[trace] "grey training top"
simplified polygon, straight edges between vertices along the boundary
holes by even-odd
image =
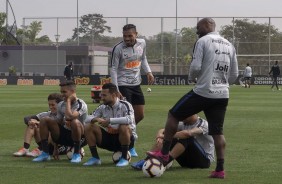
[[[196,79],[197,82],[193,90],[197,94],[204,97],[209,98],[229,98],[229,84],[231,84],[235,81],[238,76],[238,64],[235,49],[231,43],[227,40],[222,37],[216,32],[212,32],[202,37],[196,42],[194,50],[192,62],[190,67],[189,76],[189,80],[195,81]]]
[[[78,98],[75,102],[71,104],[71,110],[73,111],[77,111],[79,114],[78,120],[83,124],[84,124],[87,116],[88,112],[87,104],[81,99]],[[63,101],[58,104],[57,120],[58,118],[61,121],[65,121],[65,119],[66,103],[67,102]],[[70,129],[68,127],[64,126],[66,129]]]
[[[202,134],[199,134],[194,137],[197,141],[202,147],[206,153],[211,162],[215,160],[214,155],[214,151],[215,147],[214,146],[214,142],[212,136],[208,135],[208,122],[205,120],[201,118],[198,118],[197,122],[191,125],[187,125],[182,122],[179,122],[178,129],[178,131],[185,130],[189,130],[194,128],[197,127],[203,131]]]
[[[112,51],[111,66],[111,77],[112,83],[118,86],[133,86],[140,85],[141,83],[141,75],[140,71],[142,66],[145,73],[151,72],[146,56],[146,44],[144,39],[136,39],[136,44],[132,47],[127,47],[123,40],[115,46],[114,47]]]
[[[116,103],[112,106],[101,104],[92,114],[87,117],[86,123],[90,123],[94,118],[99,118],[110,119],[110,122],[109,127],[113,128],[114,129],[118,129],[119,125],[122,124],[127,124],[131,128],[134,138],[137,139],[136,127],[134,115],[134,111],[132,106],[129,102],[122,100],[117,99]]]

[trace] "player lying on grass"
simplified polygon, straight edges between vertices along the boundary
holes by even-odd
[[[33,115],[24,117],[24,122],[27,126],[25,130],[23,147],[18,150],[17,152],[13,153],[14,156],[21,157],[23,156],[36,157],[41,154],[42,149],[40,136],[39,131],[39,124],[41,119],[45,117],[55,117],[57,114],[57,104],[63,100],[62,95],[57,93],[53,93],[48,96],[48,101],[49,111],[47,112],[42,112],[36,115]],[[38,144],[38,147],[34,149],[30,152],[29,150],[32,138],[34,138],[36,143]],[[59,149],[61,152],[65,150],[63,147]]]
[[[132,106],[129,102],[118,99],[118,93],[117,86],[111,83],[107,83],[102,86],[101,97],[102,104],[94,111],[92,115],[88,116],[86,123],[85,130],[85,134],[89,147],[92,157],[86,163],[82,164],[86,166],[95,165],[100,165],[101,163],[97,150],[97,146],[103,149],[115,152],[117,151],[121,151],[122,155],[118,162],[116,166],[120,167],[129,165],[129,161],[126,159],[127,157],[128,150],[132,148],[134,141],[137,137],[136,130],[136,126],[134,118],[134,111]]]
[[[36,158],[32,160],[35,162],[39,162],[43,161],[50,160],[50,157],[48,152],[49,148],[48,143],[48,137],[50,132],[52,140],[57,144],[74,147],[74,153],[71,160],[72,163],[77,163],[81,162],[81,156],[79,152],[81,146],[85,142],[83,137],[84,133],[84,122],[87,116],[87,106],[85,102],[81,99],[77,98],[76,93],[76,84],[72,81],[67,81],[60,84],[60,91],[63,96],[64,100],[58,104],[57,116],[54,118],[47,117],[43,118],[40,122],[40,133],[43,152]],[[54,154],[58,156],[58,152]],[[58,149],[54,149],[55,151]]]
[[[169,163],[175,159],[181,167],[194,168],[209,168],[212,161],[214,161],[214,144],[213,139],[208,133],[208,125],[207,121],[201,118],[196,115],[192,115],[184,120],[184,121],[179,123],[177,131],[173,138],[172,144],[170,148],[169,159]],[[151,151],[157,151],[162,149],[163,143],[164,133],[164,129],[160,129],[157,134],[156,138],[156,142]],[[136,162],[131,165],[134,169],[141,170],[143,165],[147,158]]]

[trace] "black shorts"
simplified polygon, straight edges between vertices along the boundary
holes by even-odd
[[[59,125],[60,133],[59,139],[57,140],[52,140],[56,143],[62,145],[69,146],[73,146],[74,144],[72,137],[72,135],[71,131],[65,128],[61,125]],[[80,141],[81,145],[82,148],[84,146],[87,145],[86,139],[84,135],[82,135],[82,137]]]
[[[251,77],[244,77],[244,80],[251,80]]]
[[[101,144],[97,144],[98,147],[104,149],[115,152],[117,151],[121,151],[121,145],[119,141],[119,134],[110,134],[104,130],[105,129],[100,128],[102,133],[102,140]],[[131,141],[129,147],[130,150],[133,147],[134,143],[134,136],[132,135],[130,139]]]
[[[177,143],[181,143],[185,148],[185,150],[176,160],[179,164],[181,167],[196,168],[209,168],[211,163],[210,164],[210,160],[208,157],[206,153],[199,143],[198,143],[196,139],[192,138],[187,138],[189,139],[180,139],[182,140],[173,139],[172,145],[171,146],[171,150],[175,145]]]
[[[139,84],[138,86],[120,86],[118,87],[121,94],[125,97],[126,97],[126,100],[133,105],[145,105],[145,101],[143,93],[141,88]]]
[[[226,110],[228,103],[228,98],[216,99],[208,98],[197,95],[192,89],[191,91],[184,95],[169,111],[172,115],[174,117],[178,120],[181,121],[192,115],[196,114],[202,111],[203,111],[205,115],[209,125],[209,134],[212,135],[222,135],[223,133],[223,126],[225,115]]]

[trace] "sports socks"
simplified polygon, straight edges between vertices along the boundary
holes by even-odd
[[[42,150],[42,145],[40,140],[38,143],[37,141],[38,149],[41,150]]]
[[[97,151],[97,147],[95,146],[89,146],[89,147],[92,157],[96,157],[94,158],[100,159]]]
[[[163,146],[161,151],[163,155],[165,155],[169,154],[170,148],[172,141],[164,140],[163,142]]]
[[[122,158],[127,159],[127,153],[129,149],[129,145],[121,145]]]
[[[30,145],[31,144],[29,144],[25,142],[24,141],[24,146],[22,146],[26,149],[29,149]]]
[[[43,152],[48,153],[49,153],[48,139],[43,139],[45,140],[41,140],[41,143]]]
[[[216,171],[218,172],[219,171],[223,171],[224,169],[224,159],[217,159]]]
[[[78,154],[80,149],[80,141],[74,141],[74,153]]]

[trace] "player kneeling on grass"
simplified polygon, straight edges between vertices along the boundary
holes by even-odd
[[[130,163],[127,159],[127,154],[129,149],[133,147],[134,140],[137,138],[136,130],[136,126],[134,118],[134,111],[132,106],[129,102],[118,99],[118,91],[116,85],[111,83],[107,83],[102,86],[101,97],[102,104],[94,111],[92,115],[88,116],[85,127],[85,134],[92,156],[87,162],[82,165],[88,166],[93,165],[100,165],[101,161],[97,152],[97,146],[103,149],[115,152],[117,151],[121,151],[122,155],[116,165],[119,167],[126,166]]]
[[[84,123],[88,113],[86,104],[83,100],[76,97],[76,87],[74,81],[67,81],[60,84],[61,92],[63,96],[64,100],[58,104],[58,109],[57,116],[54,118],[47,117],[42,119],[40,122],[40,133],[43,152],[36,158],[32,161],[38,162],[50,160],[48,143],[48,137],[50,132],[52,141],[57,144],[74,147],[74,153],[71,160],[72,163],[81,163],[81,156],[79,152],[80,148],[84,143],[84,137],[83,139],[84,132],[84,128],[83,123]],[[58,160],[58,154],[57,149],[54,149],[55,153],[53,154]]]
[[[194,168],[209,168],[212,161],[214,161],[214,142],[212,137],[208,133],[208,122],[197,115],[192,115],[184,120],[184,121],[179,123],[178,130],[174,136],[170,149],[169,158],[169,164],[174,158],[178,162],[181,167]],[[157,151],[162,149],[163,143],[164,133],[164,129],[160,129],[157,134],[156,138],[156,142],[151,151]],[[134,169],[141,170],[147,158],[136,162],[131,165]]]
[[[48,101],[49,111],[47,112],[42,112],[36,115],[33,115],[24,117],[24,122],[27,126],[25,130],[24,141],[23,147],[18,150],[17,152],[13,153],[14,156],[21,157],[23,156],[36,157],[41,154],[42,149],[40,136],[39,131],[39,124],[41,119],[45,117],[55,117],[57,113],[57,104],[63,100],[63,98],[61,94],[55,93],[51,93],[53,94],[48,95]],[[29,149],[31,142],[31,141],[33,137],[38,145],[38,147],[34,149],[30,152]],[[64,149],[59,149],[62,150]]]

